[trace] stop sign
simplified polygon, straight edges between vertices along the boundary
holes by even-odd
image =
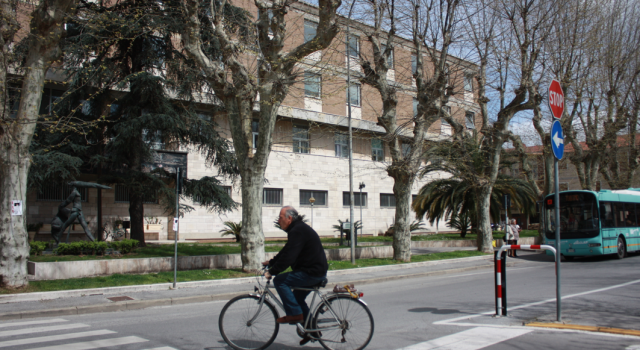
[[[549,87],[549,105],[554,118],[561,119],[564,109],[564,94],[561,87],[560,83],[554,79],[551,83]]]

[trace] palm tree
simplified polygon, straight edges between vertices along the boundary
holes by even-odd
[[[219,232],[223,234],[220,236],[230,235],[234,236],[236,240],[236,242],[240,242],[240,232],[242,228],[242,222],[237,222],[227,221],[223,223],[226,228],[219,231]]]
[[[472,228],[477,227],[478,219],[476,201],[477,188],[486,180],[477,175],[482,173],[480,169],[485,165],[482,155],[483,150],[473,145],[474,139],[452,141],[433,146],[428,152],[431,159],[440,159],[440,162],[432,162],[424,168],[420,175],[424,176],[433,172],[445,172],[451,174],[450,178],[436,180],[428,183],[422,187],[412,205],[413,209],[416,213],[416,218],[426,217],[431,224],[449,218],[449,226],[459,228],[464,238],[467,230],[463,220],[464,216],[468,217]],[[490,220],[499,221],[500,216],[501,200],[505,194],[509,194],[513,203],[522,213],[535,214],[536,192],[527,181],[501,174],[496,179],[492,191],[490,202]]]

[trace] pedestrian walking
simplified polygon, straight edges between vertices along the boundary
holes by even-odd
[[[506,231],[507,243],[510,245],[516,245],[519,239],[519,234],[521,230],[520,226],[517,224],[516,219],[512,219],[510,225],[506,225]],[[508,254],[511,257],[517,257],[516,250],[511,248]]]

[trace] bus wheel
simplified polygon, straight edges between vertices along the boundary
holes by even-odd
[[[617,246],[617,258],[619,259],[623,259],[625,256],[626,258],[626,246],[624,241],[622,237],[618,237]]]

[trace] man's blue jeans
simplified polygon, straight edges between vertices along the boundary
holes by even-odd
[[[274,277],[274,285],[279,295],[285,310],[287,316],[291,316],[303,314],[305,321],[309,312],[309,308],[305,300],[310,291],[296,290],[292,292],[291,287],[310,287],[323,281],[327,276],[319,277],[311,276],[306,273],[307,272],[297,271],[280,274]]]

